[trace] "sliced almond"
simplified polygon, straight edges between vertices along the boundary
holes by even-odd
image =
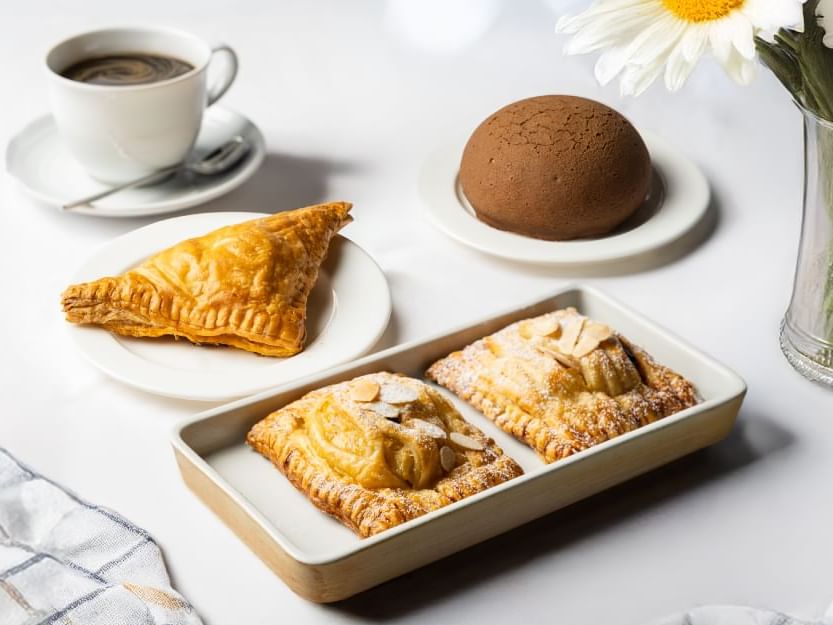
[[[419,394],[416,389],[403,384],[393,383],[385,383],[381,388],[380,399],[385,402],[392,404],[402,404],[414,402],[419,398]]]
[[[534,325],[529,319],[520,323],[518,327],[518,331],[521,337],[525,339],[531,339],[536,336],[533,325]]]
[[[578,362],[571,356],[561,353],[557,347],[557,345],[553,345],[543,342],[542,342],[535,345],[536,349],[545,355],[551,357],[557,361],[558,363],[567,368],[573,368],[578,366]]]
[[[567,368],[574,368],[578,367],[578,364],[573,357],[565,355],[554,350],[549,353],[558,363]]]
[[[585,323],[583,332],[583,336],[590,336],[600,343],[610,338],[614,334],[609,326],[603,324],[592,322],[594,323]]]
[[[535,337],[549,337],[558,338],[561,334],[561,325],[557,317],[553,315],[547,315],[541,317],[530,319],[522,322],[519,328],[519,332],[522,337],[526,339],[531,339]]]
[[[445,439],[447,435],[445,430],[438,426],[422,419],[413,418],[410,423],[433,438],[441,439]]]
[[[456,465],[456,456],[455,452],[451,448],[447,446],[443,446],[440,450],[440,462],[442,467],[446,472],[450,472]]]
[[[362,378],[351,383],[350,388],[350,396],[354,401],[363,402],[371,402],[378,398],[380,390],[380,385],[376,382],[370,379]]]
[[[394,420],[400,418],[400,410],[398,407],[382,402],[372,402],[365,404],[365,406],[380,416],[387,419]]]
[[[484,449],[484,446],[478,441],[464,434],[456,432],[452,432],[449,436],[450,441],[462,448],[476,451],[480,451]]]
[[[561,334],[561,325],[558,319],[552,315],[548,315],[534,320],[532,327],[534,333],[539,336],[552,336],[556,338]]]
[[[567,318],[562,322],[563,330],[559,343],[559,348],[562,353],[567,354],[572,354],[575,346],[581,334],[585,321],[585,317],[577,315]]]
[[[573,350],[573,355],[577,358],[581,358],[589,354],[597,348],[600,341],[584,332]]]

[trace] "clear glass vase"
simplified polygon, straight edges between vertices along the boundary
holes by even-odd
[[[804,119],[805,170],[802,230],[791,301],[782,324],[781,335],[781,349],[793,367],[810,380],[833,387],[833,125],[800,106]]]

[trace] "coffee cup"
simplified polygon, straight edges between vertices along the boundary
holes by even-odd
[[[198,134],[205,108],[216,102],[228,89],[236,76],[238,64],[235,52],[226,45],[212,46],[192,34],[169,28],[112,28],[84,33],[62,41],[48,52],[46,60],[51,108],[60,135],[72,154],[93,178],[109,184],[127,182],[183,161],[193,146]],[[212,77],[207,76],[218,55],[226,56],[227,61],[211,71]]]

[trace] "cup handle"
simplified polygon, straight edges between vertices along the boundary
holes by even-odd
[[[223,44],[212,47],[210,64],[213,64],[217,54],[223,53],[228,57],[228,62],[221,75],[217,79],[212,81],[207,90],[207,106],[211,106],[224,95],[234,81],[238,71],[238,59],[236,54],[232,48]]]

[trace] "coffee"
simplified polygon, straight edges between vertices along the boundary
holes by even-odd
[[[222,97],[234,80],[238,65],[234,50],[224,45],[212,46],[190,34],[168,28],[113,28],[83,33],[60,42],[47,53],[45,60],[52,114],[63,142],[90,176],[109,185],[118,185],[183,162],[192,149],[203,123],[203,111]],[[217,56],[225,57],[219,65],[215,63]]]
[[[154,83],[174,78],[192,70],[195,66],[174,57],[143,53],[124,53],[85,59],[75,63],[59,73],[66,78],[85,83],[108,86],[130,86]]]

